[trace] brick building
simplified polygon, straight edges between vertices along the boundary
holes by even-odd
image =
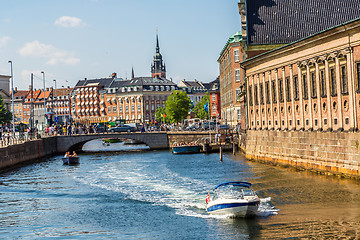
[[[240,67],[240,63],[243,59],[243,50],[241,42],[242,38],[241,32],[237,32],[230,37],[227,42],[220,54],[220,56],[218,60],[220,73],[219,80],[220,80],[221,112],[222,120],[223,122],[233,126],[238,124],[240,122],[245,120],[245,114],[241,114],[241,106],[243,106],[242,109],[244,109],[244,98],[240,99],[240,93],[244,84],[243,77],[244,74],[242,69]]]
[[[219,78],[217,78],[217,79],[208,83],[208,90],[210,97],[210,109],[211,119],[217,119],[217,120],[221,119],[221,110],[220,83]]]

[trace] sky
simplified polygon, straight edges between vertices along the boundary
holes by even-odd
[[[237,5],[238,0],[186,0],[180,1],[164,0],[22,0],[0,0],[0,75],[11,75],[9,60],[13,61],[14,88],[23,89],[28,89],[30,82],[30,75],[34,72],[34,88],[43,88],[43,76],[40,72],[44,72],[46,87],[54,87],[54,78],[58,87],[65,86],[73,87],[81,79],[107,78],[115,71],[118,77],[125,78],[131,78],[131,69],[134,68],[135,77],[144,77],[151,76],[151,65],[155,51],[156,43],[156,32],[158,31],[160,50],[167,69],[167,78],[178,84],[181,79],[209,82],[216,79],[219,74],[219,70],[217,60],[222,49],[231,35],[240,30],[240,17]]]

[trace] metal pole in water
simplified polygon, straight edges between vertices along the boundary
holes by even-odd
[[[233,147],[232,145],[233,149],[233,155],[235,155],[236,149],[235,142],[233,141],[232,143]]]

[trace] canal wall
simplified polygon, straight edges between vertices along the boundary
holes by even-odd
[[[6,147],[0,148],[0,169],[6,169],[14,167],[24,163],[34,162],[46,157],[53,155],[57,153],[57,141],[56,137],[47,138],[29,141],[20,144],[10,145]]]
[[[259,131],[253,130],[248,130],[246,134],[246,143],[244,143],[244,151],[247,159],[255,160],[293,166],[299,168],[308,169],[328,173],[337,174],[356,177],[360,177],[360,133],[348,132],[312,132],[290,131],[273,131],[263,130]]]

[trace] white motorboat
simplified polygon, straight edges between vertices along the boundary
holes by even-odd
[[[207,207],[206,208],[208,213],[213,214],[224,215],[228,215],[232,217],[244,217],[256,215],[258,208],[260,204],[260,199],[256,194],[251,188],[252,184],[247,182],[235,181],[237,182],[229,182],[223,183],[217,186],[212,190],[211,194],[209,192],[206,198]]]

